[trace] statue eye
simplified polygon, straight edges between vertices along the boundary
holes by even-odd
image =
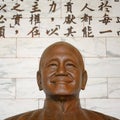
[[[52,64],[49,64],[49,66],[56,66],[58,65],[54,63],[50,63]]]
[[[50,63],[48,66],[48,67],[53,69],[57,68],[58,64],[57,66],[57,63]]]
[[[76,67],[74,63],[66,63],[66,67],[71,67],[69,68],[73,67]]]

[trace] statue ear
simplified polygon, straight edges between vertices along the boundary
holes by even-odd
[[[37,83],[39,87],[39,90],[42,90],[41,77],[41,72],[39,70],[37,73]]]
[[[81,89],[84,90],[87,82],[87,72],[85,70],[82,74],[82,82]]]

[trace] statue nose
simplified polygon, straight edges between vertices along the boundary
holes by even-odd
[[[66,70],[64,65],[60,65],[57,70],[56,75],[59,75],[66,76],[67,74]]]

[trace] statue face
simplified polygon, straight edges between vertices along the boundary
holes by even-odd
[[[55,45],[57,46],[53,46],[47,49],[42,59],[41,69],[40,74],[40,79],[41,85],[43,89],[47,96],[48,95],[78,95],[80,90],[82,86],[83,73],[84,73],[82,59],[81,57],[76,50],[76,49],[69,45]]]

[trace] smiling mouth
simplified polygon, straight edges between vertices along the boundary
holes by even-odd
[[[73,80],[69,78],[63,76],[59,76],[59,77],[52,78],[50,81],[51,83],[56,84],[68,84],[72,82]]]
[[[68,84],[72,82],[73,81],[53,81],[50,83],[59,84]]]

